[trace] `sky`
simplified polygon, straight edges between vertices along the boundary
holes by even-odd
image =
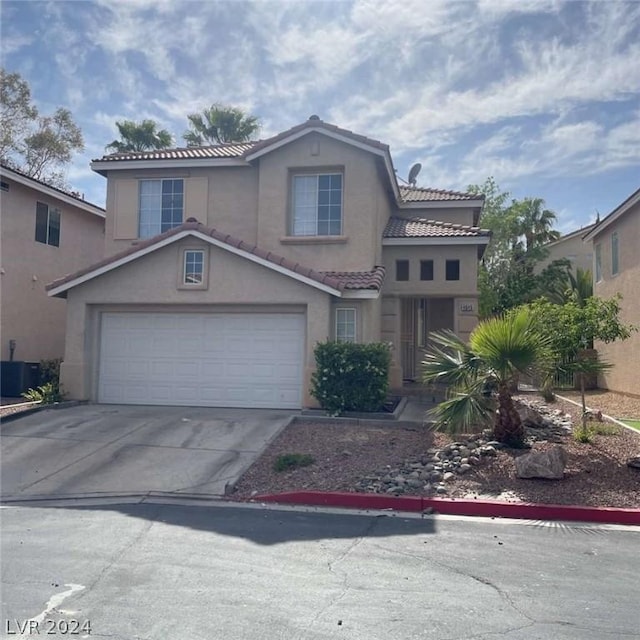
[[[164,0],[24,1],[0,0],[1,66],[29,81],[34,102],[44,114],[66,106],[84,133],[86,150],[76,155],[67,172],[67,181],[95,204],[104,205],[107,180],[91,171],[89,160],[103,156],[105,145],[117,138],[116,120],[151,118],[173,133],[180,147],[188,115],[214,103],[233,104],[260,118],[262,139],[301,123],[311,115],[389,144],[397,175],[405,180],[413,163],[422,163],[417,186],[462,190],[491,176],[515,198],[542,197],[558,217],[557,228],[566,234],[610,212],[640,186],[640,2],[557,0],[382,0],[326,1]]]

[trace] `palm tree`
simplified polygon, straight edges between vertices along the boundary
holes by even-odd
[[[249,141],[260,128],[258,118],[246,114],[239,108],[218,104],[213,104],[210,108],[205,108],[202,112],[188,115],[190,129],[182,135],[189,146],[202,146],[208,144]]]
[[[105,147],[108,150],[112,150],[118,153],[135,152],[163,149],[171,147],[173,143],[172,135],[166,129],[157,130],[158,125],[155,121],[147,119],[137,123],[131,120],[117,121],[116,124],[120,134],[121,140],[115,140]]]
[[[552,229],[552,225],[556,222],[556,214],[552,211],[544,208],[545,204],[544,200],[540,198],[526,198],[515,205],[519,208],[518,214],[519,222],[519,235],[524,236],[525,240],[525,250],[528,255],[532,250],[552,241],[556,240],[560,238],[560,233]]]
[[[529,310],[521,309],[507,315],[493,318],[481,322],[472,333],[469,344],[465,343],[451,331],[431,333],[432,346],[428,349],[423,365],[423,382],[428,383],[443,383],[449,387],[448,398],[432,411],[436,428],[445,428],[452,432],[457,432],[477,426],[490,424],[493,418],[493,436],[497,441],[517,448],[523,446],[525,434],[521,419],[513,403],[511,388],[519,373],[529,373],[538,365],[546,369],[547,353],[547,340],[535,330]]]

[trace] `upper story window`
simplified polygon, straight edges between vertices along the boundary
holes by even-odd
[[[595,278],[596,282],[602,281],[602,265],[601,248],[601,244],[595,244]]]
[[[292,235],[297,236],[329,236],[342,234],[342,219],[343,181],[342,174],[336,173],[310,175],[294,175],[292,182]]]
[[[432,281],[434,278],[434,265],[433,260],[420,260],[420,279],[423,281]]]
[[[451,281],[455,281],[460,280],[460,260],[446,260],[446,280]]]
[[[35,240],[38,242],[58,247],[60,242],[60,225],[61,217],[60,210],[50,207],[46,203],[36,202],[36,215]]]
[[[183,284],[188,285],[203,285],[204,265],[204,251],[194,250],[188,250],[184,252],[184,261]]]
[[[9,190],[9,183],[8,183],[4,181],[0,181],[0,190],[3,191],[8,192]]]
[[[408,281],[410,276],[409,265],[409,260],[404,259],[396,260],[396,281]]]
[[[613,232],[611,238],[611,248],[612,270],[612,275],[616,275],[619,271],[619,241],[617,232]]]
[[[356,308],[336,308],[336,342],[356,342]]]
[[[183,221],[184,197],[184,181],[180,179],[160,179],[156,180],[140,180],[139,223],[139,238],[151,237],[181,225]]]

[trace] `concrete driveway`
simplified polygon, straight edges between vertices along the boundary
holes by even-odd
[[[106,405],[84,405],[58,410],[45,410],[2,425],[1,435],[2,447],[2,499],[16,498],[133,495],[161,492],[188,495],[223,495],[226,484],[235,481],[290,420],[291,411]]]

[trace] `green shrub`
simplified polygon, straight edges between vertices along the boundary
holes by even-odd
[[[310,465],[316,460],[309,454],[289,453],[291,454],[283,454],[277,457],[276,461],[274,463],[273,467],[275,471],[280,472]]]
[[[388,375],[390,363],[390,349],[386,343],[373,343],[363,344],[343,342],[326,342],[317,344],[315,349],[316,371],[312,377],[311,392],[322,408],[332,415],[338,415],[344,411],[372,412],[381,410],[386,398],[388,387]]]
[[[623,428],[615,424],[607,423],[596,422],[592,424],[593,433],[597,435],[607,436],[620,435],[622,429]]]
[[[51,382],[45,384],[37,387],[37,389],[30,388],[27,392],[23,393],[22,396],[29,401],[34,402],[39,402],[42,404],[52,404],[61,401],[64,395],[60,391],[58,387]]]

